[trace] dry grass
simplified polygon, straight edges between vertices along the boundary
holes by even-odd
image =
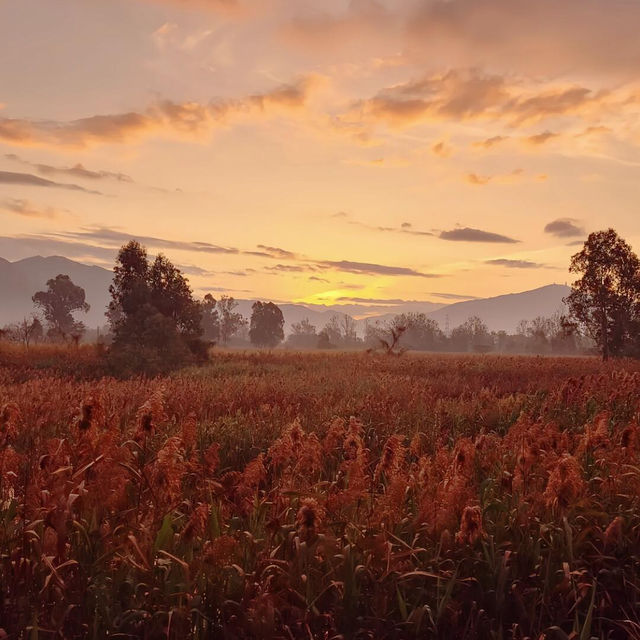
[[[640,447],[640,372],[634,363],[600,364],[597,360],[469,356],[377,358],[361,354],[224,353],[208,366],[153,380],[80,380],[83,370],[97,372],[96,354],[81,352],[48,369],[36,364],[42,353],[16,360],[2,354],[0,373],[0,625],[10,637],[117,638],[638,638]]]

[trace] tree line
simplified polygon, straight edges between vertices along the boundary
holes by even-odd
[[[229,345],[234,338],[242,344],[271,348],[281,345],[296,349],[364,349],[396,354],[411,350],[469,352],[556,353],[562,354],[599,352],[603,357],[640,357],[640,261],[629,245],[612,229],[591,233],[581,250],[572,257],[569,270],[579,276],[566,300],[567,313],[521,321],[514,334],[491,332],[480,318],[472,317],[449,333],[443,332],[436,322],[422,313],[400,313],[388,322],[366,322],[364,336],[358,336],[355,320],[347,315],[335,315],[320,331],[307,319],[294,323],[286,340],[284,334],[284,318],[280,308],[272,302],[255,301],[249,321],[237,311],[238,303],[230,296],[221,296],[218,301],[209,293],[201,300],[196,299],[186,277],[161,253],[152,260],[139,242],[131,241],[121,248],[117,256],[107,312],[109,357],[115,370],[122,372],[161,372],[188,363],[206,360],[210,347],[216,344]],[[17,323],[0,329],[0,337],[28,345],[42,341],[78,343],[87,329],[73,314],[89,310],[84,290],[72,282],[68,275],[61,274],[46,282],[47,289],[34,294],[32,300],[39,312]]]

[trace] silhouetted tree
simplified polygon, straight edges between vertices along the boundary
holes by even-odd
[[[214,297],[210,294],[206,294],[201,304],[203,337],[206,341],[213,342],[217,342],[220,337],[220,317],[217,308],[217,303]]]
[[[604,361],[611,356],[628,355],[637,350],[638,334],[640,315],[640,261],[629,245],[611,228],[607,230],[591,233],[585,243],[583,249],[571,258],[570,271],[581,275],[580,279],[573,283],[571,292],[566,301],[569,307],[570,318],[578,328],[592,338],[598,346]]]
[[[318,334],[317,347],[319,349],[330,349],[336,347],[331,341],[329,334],[326,327]]]
[[[252,314],[250,324],[249,335],[251,343],[257,346],[266,347],[276,347],[284,338],[284,318],[282,312],[278,306],[271,302],[265,303],[257,301],[252,305]]]
[[[222,295],[217,305],[218,309],[220,330],[220,339],[223,345],[227,345],[229,341],[241,328],[246,322],[245,318],[239,313],[234,311],[238,304],[232,297]]]
[[[41,308],[48,326],[48,333],[53,338],[65,338],[69,336],[82,335],[85,329],[84,324],[73,317],[75,311],[89,312],[90,307],[85,298],[85,292],[83,288],[74,284],[68,275],[61,274],[56,277],[47,281],[47,290],[37,292],[32,299],[35,305]]]
[[[311,324],[308,318],[304,318],[300,322],[291,324],[291,333],[287,339],[287,345],[293,348],[309,349],[317,347],[318,339],[318,335],[315,326]]]
[[[37,316],[33,315],[29,318],[23,318],[23,320],[15,325],[15,334],[19,341],[28,349],[32,342],[37,342],[43,339],[44,335],[44,330],[42,324]]]
[[[456,327],[451,331],[450,342],[451,348],[455,351],[486,351],[491,349],[493,345],[491,336],[485,323],[478,316],[472,316],[466,320],[463,324]]]
[[[150,264],[145,248],[136,241],[130,241],[119,250],[114,272],[114,278],[109,290],[112,298],[107,313],[113,335],[111,358],[112,362],[119,372],[142,371],[153,373],[173,368],[186,362],[193,356],[206,357],[205,345],[198,339],[201,334],[201,306],[194,299],[186,278],[165,256],[159,255]]]

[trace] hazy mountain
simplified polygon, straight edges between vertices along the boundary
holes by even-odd
[[[112,272],[97,266],[89,266],[58,256],[46,257],[36,256],[13,262],[9,262],[0,258],[0,325],[16,321],[35,311],[31,298],[35,292],[46,289],[46,281],[60,274],[68,275],[74,283],[85,289],[86,299],[92,309],[86,314],[75,314],[89,327],[103,326],[107,322],[104,314],[109,298],[108,287],[112,279]]]
[[[478,316],[493,330],[506,330],[512,332],[520,320],[552,315],[563,308],[562,300],[569,292],[569,287],[553,284],[530,291],[482,299],[477,299],[446,305],[435,303],[408,303],[385,307],[378,305],[365,306],[349,305],[326,306],[279,303],[285,319],[285,333],[290,332],[291,325],[307,318],[319,331],[333,316],[373,314],[366,320],[358,320],[356,324],[359,333],[363,335],[366,322],[383,322],[402,312],[413,311],[423,312],[438,322],[443,329],[457,326],[472,316]],[[104,314],[109,298],[108,287],[112,279],[112,271],[96,266],[89,266],[59,256],[47,257],[36,256],[13,262],[0,258],[0,326],[18,320],[35,311],[31,298],[36,291],[45,289],[47,280],[61,274],[69,275],[74,282],[85,289],[87,302],[92,306],[88,314],[77,314],[78,319],[82,319],[89,328],[105,325],[106,320]],[[237,310],[246,317],[250,317],[253,300],[239,299]]]
[[[559,311],[564,311],[565,307],[562,299],[570,293],[570,288],[565,285],[552,284],[528,291],[455,303],[435,311],[431,312],[427,315],[437,321],[444,330],[447,326],[453,328],[463,323],[471,316],[477,316],[483,320],[490,330],[496,331],[503,330],[513,333],[521,319],[532,319],[538,316],[549,317]]]

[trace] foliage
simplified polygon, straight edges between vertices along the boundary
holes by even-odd
[[[0,626],[9,637],[134,638],[531,638],[624,638],[636,636],[639,553],[640,431],[636,421],[640,407],[640,369],[635,362],[600,364],[596,359],[471,356],[406,356],[400,359],[354,354],[221,353],[207,367],[164,378],[90,381],[37,372],[16,380],[17,360],[9,368],[0,349]],[[15,358],[39,358],[40,348],[15,350]],[[85,358],[86,350],[66,349],[70,357]]]
[[[580,279],[573,283],[572,291],[567,300],[571,316],[579,328],[586,332],[599,346],[604,360],[611,356],[627,355],[639,351],[640,317],[640,261],[629,245],[612,229],[590,234],[581,251],[571,258],[570,272],[581,274]]]
[[[284,317],[279,307],[272,302],[264,303],[257,300],[252,306],[252,314],[250,322],[249,336],[252,344],[262,347],[274,347],[284,340]]]
[[[201,304],[203,339],[210,342],[217,342],[220,337],[220,315],[217,310],[217,303],[214,297],[210,294],[206,294]]]
[[[35,305],[41,308],[48,327],[49,337],[64,339],[70,336],[80,336],[84,333],[85,327],[83,323],[74,319],[73,312],[78,311],[88,312],[90,307],[85,298],[85,292],[83,288],[74,284],[68,275],[61,274],[47,281],[47,290],[35,293],[32,299]]]
[[[239,313],[235,311],[238,305],[233,297],[223,295],[218,302],[219,327],[220,339],[223,345],[227,345],[233,336],[239,332],[246,325],[246,319]]]
[[[311,324],[308,318],[304,318],[300,322],[291,324],[291,332],[286,341],[287,346],[296,349],[314,349],[318,347],[318,334],[315,326]]]
[[[182,274],[167,258],[160,254],[150,263],[145,249],[137,241],[131,241],[120,249],[114,269],[114,278],[109,290],[112,298],[109,306],[108,315],[113,335],[110,361],[115,371],[122,375],[143,372],[153,375],[182,365],[194,358],[206,356],[205,351],[199,338],[201,334],[201,306],[193,297],[187,280]]]

